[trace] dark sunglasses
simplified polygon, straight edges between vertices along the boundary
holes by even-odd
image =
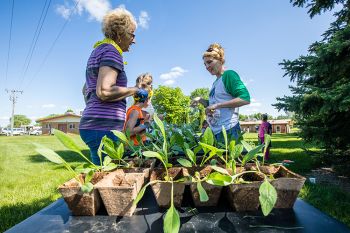
[[[213,48],[209,48],[205,51],[207,52],[211,52],[214,51]]]

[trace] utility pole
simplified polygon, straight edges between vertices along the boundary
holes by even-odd
[[[11,136],[13,136],[14,119],[15,104],[16,104],[18,96],[17,97],[17,93],[21,93],[22,95],[23,91],[15,90],[10,90],[6,89],[5,91],[8,93],[10,93],[10,97],[9,98],[12,103],[12,109],[11,126]]]

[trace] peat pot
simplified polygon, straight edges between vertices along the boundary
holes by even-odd
[[[144,182],[144,177],[143,173],[126,173],[121,169],[117,169],[116,171],[112,172],[106,176],[99,182],[95,186],[98,190],[101,196],[103,202],[107,211],[108,215],[115,216],[131,216],[134,212],[136,208],[136,205],[133,205],[133,200],[134,201]]]
[[[146,159],[148,160],[144,160],[144,162],[143,166],[139,167],[138,168],[136,163],[132,160],[128,162],[131,166],[131,168],[125,168],[123,169],[125,173],[143,173],[144,175],[144,181],[146,184],[149,180],[150,174],[153,169],[154,169],[156,161],[155,159]]]
[[[263,177],[260,176],[254,173],[248,173],[243,175],[243,179],[246,181],[250,181],[252,183],[232,184],[227,187],[226,186],[228,200],[233,209],[237,211],[257,211],[260,205],[259,198],[259,188],[263,181]]]
[[[166,208],[170,207],[171,197],[171,192],[172,184],[169,182],[156,182],[151,184],[152,190],[155,196],[158,206]],[[174,207],[181,207],[185,185],[183,182],[174,182],[173,192],[174,202]],[[155,168],[151,173],[150,182],[158,180],[164,181],[164,177],[166,176],[166,170],[162,168]],[[174,167],[168,169],[169,176],[174,180],[179,180],[177,179],[183,178],[183,173],[182,168],[178,167]]]
[[[61,185],[58,189],[67,204],[69,209],[71,210],[73,215],[78,216],[94,216],[99,209],[101,204],[101,200],[100,196],[98,192],[95,188],[89,193],[82,193],[80,183],[74,178]],[[106,174],[97,172],[92,179],[90,183],[94,184],[98,183]],[[81,173],[80,177],[82,180],[85,176]]]
[[[303,186],[306,179],[306,178],[294,173],[283,166],[280,166],[278,170],[274,175],[275,180],[272,180],[271,183],[275,188],[277,192],[278,198],[277,196],[277,201],[275,205],[275,208],[293,208],[295,202],[301,189]]]
[[[197,188],[197,183],[195,182],[189,182],[192,197],[194,204],[197,207],[210,206],[217,206],[218,203],[221,195],[222,187],[223,186],[216,186],[205,182],[201,182],[202,186],[206,192],[208,196],[209,200],[205,202],[201,202],[199,192]],[[209,166],[205,166],[207,167],[201,167],[183,168],[184,177],[185,176],[190,176],[194,177],[195,176],[195,172],[199,172],[200,176],[201,179],[205,177],[211,173],[213,169]]]

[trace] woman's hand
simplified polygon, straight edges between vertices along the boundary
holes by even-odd
[[[208,106],[205,110],[206,115],[207,115],[211,116],[215,111],[218,107],[220,105],[216,104],[215,104]]]

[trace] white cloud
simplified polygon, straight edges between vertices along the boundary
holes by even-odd
[[[71,15],[76,14],[77,14],[81,15],[83,11],[86,11],[89,15],[89,19],[94,20],[101,22],[102,20],[104,15],[110,10],[111,10],[111,5],[109,1],[110,0],[83,0],[77,1],[79,0],[74,0],[73,4],[68,4],[67,2],[63,5],[58,5],[56,8],[56,12],[62,16],[63,18],[68,19]]]
[[[161,74],[160,77],[160,78],[164,80],[175,79],[184,75],[184,73],[188,72],[189,71],[185,70],[182,68],[178,66],[177,67],[173,67],[170,71],[171,72]]]
[[[26,108],[32,109],[34,107],[31,105],[27,105]]]
[[[58,5],[56,8],[56,12],[60,15],[65,19],[68,19],[71,14],[73,9],[70,8],[66,6],[62,5]]]
[[[57,106],[54,104],[45,104],[40,107],[45,108],[53,108]]]
[[[149,25],[150,18],[147,12],[145,11],[141,11],[139,16],[138,19],[138,24],[141,28],[146,29],[148,29]]]
[[[0,120],[8,120],[11,119],[7,116],[2,116],[1,115]]]
[[[167,80],[162,84],[169,86],[174,84],[175,82],[175,80],[173,80],[169,79],[171,80]]]
[[[251,98],[251,102],[248,106],[252,108],[253,107],[259,107],[263,105],[254,98]]]

